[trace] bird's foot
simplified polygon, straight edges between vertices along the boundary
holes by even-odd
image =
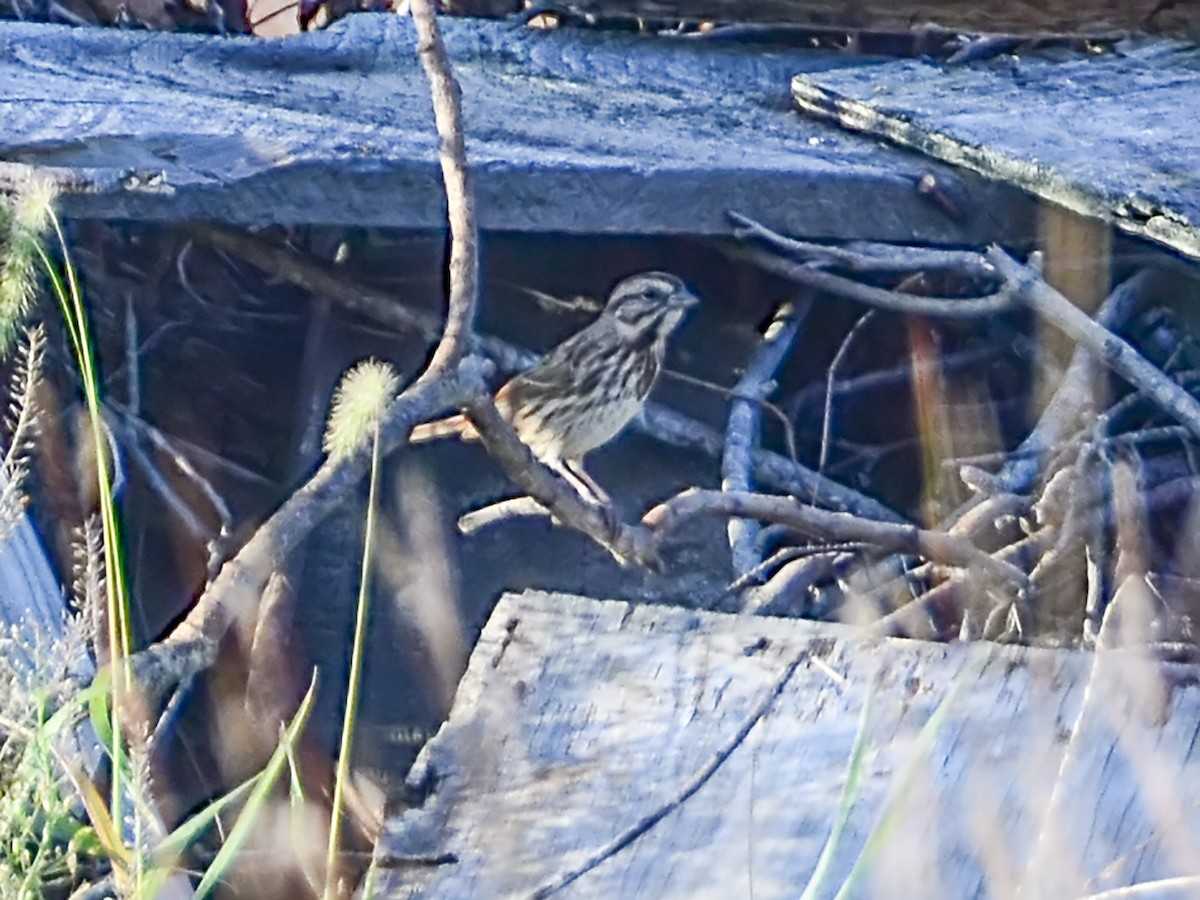
[[[610,540],[615,540],[620,533],[623,523],[620,511],[610,498],[606,502],[596,503],[593,504],[601,513],[604,517],[607,534]]]

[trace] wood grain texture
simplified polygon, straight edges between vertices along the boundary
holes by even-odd
[[[983,214],[962,227],[913,190],[914,178],[931,167],[949,179],[951,170],[803,119],[790,108],[787,83],[797,71],[824,71],[846,63],[836,54],[739,46],[701,46],[693,41],[564,29],[550,34],[494,21],[446,20],[443,33],[464,97],[467,143],[482,229],[576,233],[728,234],[725,210],[735,208],[783,230],[805,235],[950,242],[1027,238],[1033,231],[1032,204],[1006,187],[968,176],[964,188]],[[419,69],[412,23],[407,17],[364,14],[350,17],[328,30],[270,42],[0,22],[0,160],[0,184],[19,175],[21,163],[52,168],[72,188],[64,209],[71,216],[141,219],[213,219],[248,225],[306,223],[442,228],[445,214],[428,89]]]
[[[426,803],[391,820],[377,849],[379,894],[388,897],[525,897],[673,798],[767,699],[789,664],[799,662],[777,698],[707,782],[677,810],[558,894],[565,897],[796,897],[812,871],[833,819],[863,702],[875,692],[865,779],[831,872],[834,887],[848,872],[889,796],[899,819],[858,896],[963,897],[1003,894],[1026,878],[1034,896],[1066,896],[1173,875],[1200,875],[1196,843],[1200,821],[1200,695],[1195,668],[1164,666],[1112,652],[1098,659],[1081,652],[868,639],[849,626],[730,616],[532,592],[502,597],[475,650],[448,722],[423,752],[409,780],[432,788]],[[918,755],[908,789],[897,791],[921,728],[944,701],[947,714],[928,752]]]
[[[904,32],[919,26],[932,25],[968,32],[996,32],[1010,34],[1043,34],[1108,35],[1115,32],[1146,31],[1161,33],[1186,33],[1200,27],[1200,3],[1190,0],[1165,5],[1157,0],[1055,0],[1039,3],[1014,3],[1009,0],[833,0],[570,0],[565,7],[599,16],[698,21],[772,23],[815,27]]]
[[[800,73],[793,80],[793,96],[802,111],[850,130],[877,137],[1022,188],[1072,212],[1112,222],[1118,230],[1153,240],[1200,259],[1200,135],[1192,109],[1200,88],[1200,55],[1194,45],[1160,41],[1128,44],[1119,53],[1059,60],[1008,57],[992,65],[944,68],[917,59],[859,66],[817,74]]]
[[[6,526],[0,536],[0,628],[11,634],[20,636],[18,648],[35,652],[39,643],[56,640],[64,634],[65,608],[62,591],[41,538],[28,514],[21,511],[16,522]],[[90,663],[82,658],[79,663],[90,671]]]

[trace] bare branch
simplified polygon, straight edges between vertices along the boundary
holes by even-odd
[[[754,246],[743,245],[726,248],[726,254],[736,260],[744,261],[799,284],[827,293],[843,297],[877,308],[894,312],[940,318],[967,318],[994,315],[1011,310],[1016,303],[1011,286],[1005,284],[989,295],[973,298],[929,297],[871,286],[788,259]]]
[[[737,224],[733,235],[740,240],[756,239],[809,265],[833,267],[856,273],[887,273],[904,274],[935,270],[949,270],[961,275],[991,282],[999,280],[997,274],[980,253],[968,250],[951,250],[862,241],[832,245],[818,244],[789,238],[740,213],[732,211],[726,214]]]
[[[531,497],[523,495],[494,502],[464,514],[458,520],[457,526],[461,535],[468,536],[498,523],[521,517],[541,517],[549,515],[549,511]]]
[[[140,686],[152,697],[176,683],[180,674],[205,668],[214,662],[218,640],[233,626],[252,622],[269,576],[280,568],[289,553],[360,484],[370,465],[371,447],[364,445],[359,451],[334,463],[328,460],[261,526],[207,587],[183,621],[163,641],[133,657],[134,670]],[[486,389],[484,380],[487,364],[475,358],[466,358],[454,372],[411,386],[391,404],[380,427],[380,446],[386,454],[401,444],[414,425],[450,408],[463,405]]]
[[[661,543],[672,531],[689,518],[699,515],[752,517],[762,521],[788,525],[805,534],[827,542],[863,541],[886,550],[915,554],[945,565],[968,567],[979,573],[986,573],[1021,590],[1028,589],[1028,578],[1015,566],[995,559],[961,536],[918,528],[914,526],[880,522],[806,506],[790,497],[693,489],[682,493],[650,510],[643,518],[643,525],[654,530],[654,544]]]
[[[996,245],[988,250],[988,258],[1013,286],[1019,299],[1080,344],[1086,346],[1107,367],[1141,390],[1164,411],[1189,429],[1193,435],[1200,437],[1200,402],[1137,352],[1131,345],[1094,320],[1046,282],[1031,268],[1018,262]]]
[[[610,521],[603,509],[586,501],[566,482],[534,457],[531,450],[519,439],[509,423],[503,419],[490,397],[477,396],[463,408],[489,454],[521,490],[540,504],[563,524],[585,534],[607,549],[621,562],[634,562],[654,568],[658,561],[643,529]]]
[[[860,317],[844,337],[838,350],[829,365],[827,373],[825,399],[823,411],[818,472],[823,472],[828,458],[832,425],[834,386],[837,374],[850,347],[858,335],[874,317],[875,310],[869,310]]]
[[[461,107],[461,91],[452,71],[438,28],[433,0],[410,0],[411,13],[418,35],[418,54],[430,85],[435,121],[439,139],[439,156],[447,201],[450,234],[449,301],[447,316],[441,339],[421,379],[426,381],[454,368],[467,350],[473,327],[478,291],[478,234],[474,211],[474,198],[468,175]]]
[[[1019,492],[1028,490],[1041,467],[1041,455],[1050,447],[1061,442],[1076,428],[1086,412],[1094,406],[1095,359],[1093,345],[1081,340],[1055,393],[1043,411],[1036,426],[1022,443],[998,477],[1004,490]],[[1154,270],[1144,269],[1127,279],[1115,288],[1096,313],[1097,334],[1112,335],[1110,330],[1127,320],[1135,307],[1142,303],[1154,288],[1157,279]],[[1086,320],[1085,315],[1064,298],[1058,296]],[[1018,265],[1010,259],[1012,266]]]
[[[757,444],[761,412],[758,401],[765,399],[774,389],[773,375],[787,355],[799,331],[800,324],[812,301],[807,297],[800,301],[799,309],[788,303],[781,307],[773,318],[735,387],[738,396],[752,399],[736,399],[731,403],[722,460],[722,491],[752,491],[752,453]],[[760,561],[757,548],[758,522],[733,518],[726,524],[735,575],[754,569]]]

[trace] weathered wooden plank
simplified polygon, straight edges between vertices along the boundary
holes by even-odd
[[[1200,88],[1200,59],[1192,45],[1161,42],[1126,46],[1118,53],[1060,61],[1031,58],[1008,58],[995,65],[943,68],[917,59],[859,66],[817,74],[799,73],[793,80],[793,97],[804,111],[853,131],[867,133],[1018,186],[1074,212],[1107,220],[1123,231],[1157,241],[1196,258],[1200,256],[1200,134],[1193,111]]]
[[[806,121],[789,109],[788,81],[796,71],[823,71],[845,63],[838,55],[756,47],[698,46],[696,42],[566,30],[548,33],[496,21],[444,21],[443,32],[464,92],[468,153],[474,166],[480,224],[487,229],[576,233],[729,233],[725,211],[731,207],[799,234],[939,242],[1026,238],[1033,233],[1031,207],[1016,191],[968,177],[964,190],[986,214],[961,226],[914,190],[913,181],[930,163]],[[358,14],[323,32],[274,41],[73,29],[9,22],[0,23],[0,160],[54,168],[76,186],[64,209],[71,216],[141,219],[216,219],[236,223],[318,223],[441,228],[445,214],[428,91],[415,54],[415,35],[408,17]]]
[[[30,517],[23,511],[18,511],[15,522],[5,523],[0,540],[0,626],[7,634],[19,637],[12,650],[36,652],[38,646],[46,646],[62,638],[66,611],[61,587],[56,577],[41,539]],[[19,661],[32,667],[33,659]]]
[[[830,828],[863,704],[874,693],[866,774],[830,875],[835,886],[846,876],[887,801],[899,816],[864,885],[884,897],[1003,895],[1025,877],[1037,896],[1062,897],[1179,874],[1200,875],[1196,845],[1200,823],[1200,691],[1194,669],[1106,654],[1096,667],[1088,654],[983,645],[939,645],[869,637],[847,626],[730,616],[536,593],[502,597],[473,654],[448,722],[422,753],[411,779],[433,791],[425,804],[391,820],[377,849],[379,895],[390,897],[529,896],[678,795],[722,746],[733,750],[707,781],[674,811],[560,892],[571,897],[796,897],[810,875]],[[943,702],[946,716],[925,753],[915,751],[920,730]],[[756,706],[767,710],[739,743],[731,742]],[[792,663],[796,668],[780,689],[780,677]],[[904,771],[916,761],[906,791]]]
[[[1200,26],[1200,3],[1190,0],[1166,5],[1156,0],[1084,0],[1077,2],[1012,3],[1007,0],[861,0],[849,3],[844,0],[569,0],[562,6],[603,17],[633,17],[662,20],[771,23],[812,27],[904,32],[919,26],[933,25],[968,32],[998,32],[1012,34],[1046,34],[1107,35],[1116,32],[1141,31],[1184,34]]]

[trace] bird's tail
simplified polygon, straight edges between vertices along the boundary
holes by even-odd
[[[464,416],[460,414],[448,417],[443,419],[417,425],[412,431],[409,438],[409,443],[420,443],[445,437],[455,436],[463,440],[474,440],[478,437],[474,428]]]

